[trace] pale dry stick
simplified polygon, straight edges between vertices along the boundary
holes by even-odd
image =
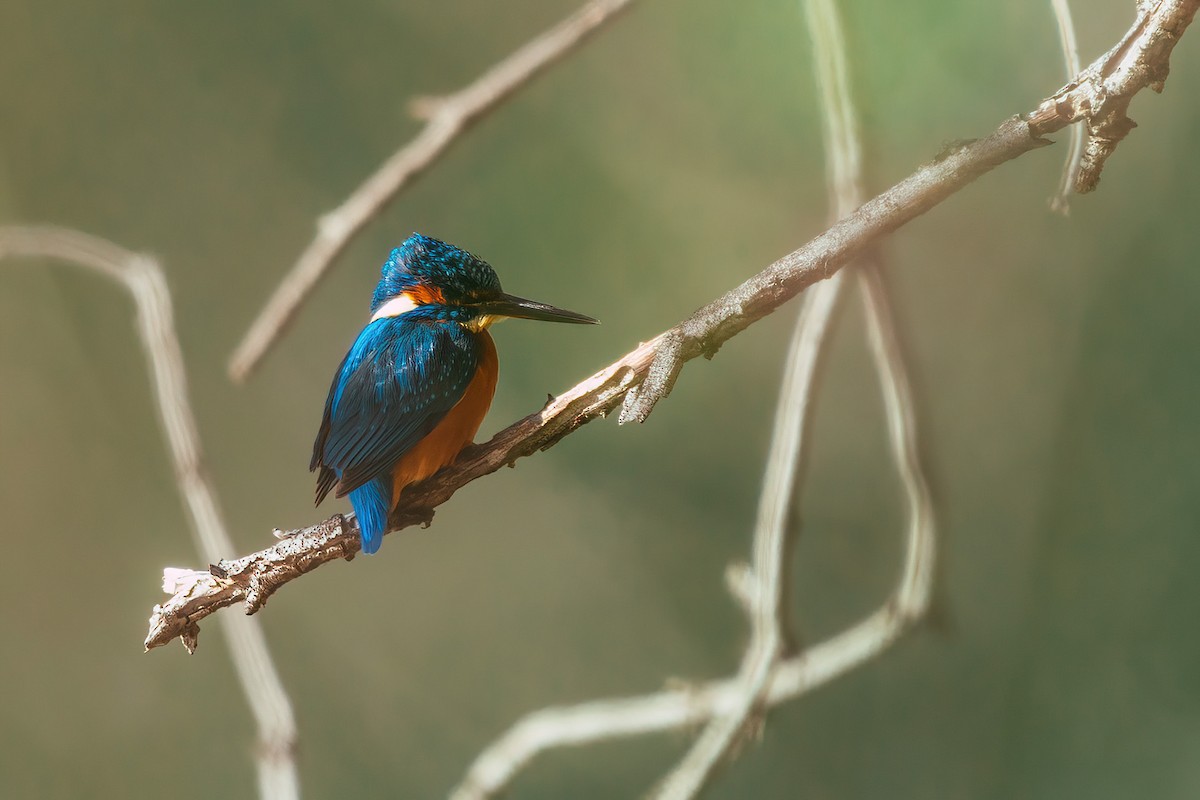
[[[313,289],[354,237],[364,228],[405,185],[430,166],[468,127],[577,46],[598,28],[630,5],[634,0],[593,0],[486,71],[472,83],[448,96],[420,99],[415,109],[427,122],[418,135],[391,156],[339,206],[319,218],[316,235],[272,295],[231,356],[228,371],[233,382],[244,383],[282,333]]]
[[[175,331],[170,294],[161,268],[150,258],[124,250],[115,244],[71,230],[52,227],[0,227],[0,261],[7,257],[53,258],[93,269],[127,288],[135,300],[138,334],[147,358],[161,421],[172,458],[177,485],[188,510],[196,543],[202,557],[215,562],[232,547],[213,489],[206,475],[195,419],[188,399],[183,357]],[[300,797],[299,784],[294,757],[297,732],[291,705],[271,659],[262,631],[256,621],[245,617],[227,617],[224,628],[239,680],[260,730],[256,752],[260,796],[266,800],[287,800]]]
[[[936,550],[936,521],[931,491],[920,458],[914,398],[895,320],[883,275],[883,265],[877,256],[869,255],[859,263],[856,277],[863,300],[871,352],[880,383],[894,463],[903,487],[909,511],[906,560],[899,588],[893,597],[898,613],[886,607],[876,613],[884,623],[877,629],[878,642],[865,641],[864,660],[882,652],[909,627],[919,622],[928,608],[932,591]],[[831,193],[838,216],[849,214],[861,201],[864,186],[861,171],[862,144],[850,81],[844,34],[835,0],[806,0],[823,98],[823,119],[827,120],[827,147],[831,155]]]
[[[909,551],[905,577],[895,597],[907,606],[895,621],[898,625],[880,630],[887,641],[877,652],[881,652],[905,627],[919,621],[928,607],[936,552],[936,520],[931,492],[920,457],[914,399],[890,298],[883,275],[883,264],[875,251],[857,264],[856,279],[863,299],[869,344],[881,389],[895,468],[904,488],[909,514],[906,540]],[[805,4],[814,42],[814,55],[822,98],[822,117],[826,125],[826,147],[830,155],[830,196],[838,217],[852,213],[863,197],[862,144],[850,80],[846,45],[836,0],[806,0]]]
[[[862,142],[851,86],[849,62],[840,16],[835,0],[805,0],[804,10],[811,39],[827,160],[827,181],[832,215],[835,220],[853,212],[863,201]],[[774,606],[748,604],[755,625],[737,679],[741,685],[742,696],[729,713],[714,716],[687,755],[674,770],[659,797],[684,800],[696,796],[712,778],[720,764],[731,755],[752,716],[764,700],[771,674],[782,653],[784,611],[781,593],[774,596]],[[907,539],[911,544],[922,535],[932,541],[934,532],[931,500],[917,455],[914,418],[909,392],[901,395],[891,389],[899,379],[907,386],[906,370],[891,320],[888,297],[880,275],[881,263],[870,256],[857,264],[856,276],[864,295],[870,337],[888,418],[909,420],[914,439],[910,447],[893,446],[894,458],[909,500],[910,521]],[[815,388],[812,378],[823,349],[844,272],[811,288],[797,324],[793,353],[789,357],[789,372],[799,351],[808,371],[799,401],[809,407]],[[764,488],[763,500],[772,496],[771,489],[789,492],[777,502],[786,515],[793,486],[772,486],[769,477]],[[776,561],[771,576],[786,580],[787,565]],[[794,457],[797,464],[802,463],[805,440],[800,437]],[[754,601],[757,585],[751,580],[744,594]],[[756,554],[764,531],[761,518],[755,541]],[[781,560],[786,550],[782,547],[770,554]],[[802,426],[808,420],[806,412],[797,408]],[[780,466],[773,460],[768,463],[768,475]],[[923,614],[923,608],[907,621],[913,623]],[[786,396],[780,396],[780,414],[785,408]],[[893,337],[885,343],[879,338],[890,333]],[[775,443],[783,426],[777,423]],[[807,353],[800,344],[807,338]],[[773,459],[779,446],[772,446]]]
[[[1069,214],[1069,198],[1077,181],[1082,165],[1085,132],[1083,126],[1076,126],[1071,129],[1068,144],[1068,149],[1058,189],[1049,201],[1050,209],[1063,215]],[[1057,24],[1067,77],[1069,81],[1079,74],[1081,67],[1073,20],[1068,0],[1050,0]]]
[[[863,148],[858,116],[853,98],[845,37],[838,8],[834,0],[803,0],[806,22],[813,45],[813,64],[818,92],[826,160],[827,182],[832,220],[837,220],[854,212],[865,199],[863,176]]]
[[[893,598],[900,607],[898,614],[890,615],[887,607],[876,613],[886,623],[877,629],[878,642],[864,641],[864,651],[876,656],[925,615],[931,595],[936,544],[936,523],[932,497],[920,458],[914,399],[906,364],[883,275],[883,265],[875,252],[860,261],[855,276],[864,302],[865,318],[873,361],[879,377],[893,459],[905,493],[908,509],[907,552],[901,582]],[[830,154],[830,196],[837,216],[844,216],[856,209],[863,196],[862,143],[850,80],[845,39],[836,0],[805,0],[814,43],[814,57],[822,98],[822,117],[825,122],[826,149]]]
[[[816,390],[815,374],[844,273],[839,273],[808,294],[793,334],[778,404],[753,539],[753,566],[742,565],[732,568],[730,582],[751,623],[751,637],[735,679],[738,688],[736,701],[727,713],[713,717],[680,763],[668,774],[654,795],[661,800],[686,800],[696,794],[735,745],[752,715],[763,706],[771,677],[787,639],[784,608],[789,510],[807,438],[804,434]]]
[[[1137,20],[1118,46],[1095,62],[1076,81],[1053,94],[1027,115],[1008,118],[986,138],[958,143],[803,246],[780,259],[689,317],[553,400],[543,408],[503,430],[485,444],[470,448],[450,467],[406,491],[406,499],[390,519],[390,531],[431,521],[433,510],[468,482],[552,445],[582,425],[621,406],[624,418],[643,420],[670,387],[683,364],[700,355],[713,355],[722,344],[820,279],[824,279],[895,231],[997,166],[1049,143],[1044,137],[1074,122],[1087,120],[1090,130],[1103,131],[1108,123],[1117,124],[1132,97],[1144,87],[1162,88],[1171,52],[1196,13],[1200,0],[1167,0],[1139,8]],[[357,526],[339,514],[311,527],[287,532],[284,542],[233,561],[220,561],[216,574],[194,573],[196,580],[153,610],[145,643],[148,648],[160,646],[179,636],[195,634],[199,620],[226,606],[242,602],[247,613],[255,613],[279,587],[323,564],[353,556],[359,549]],[[1083,175],[1097,180],[1104,160],[1085,160]],[[1099,91],[1105,93],[1105,103],[1099,106],[1091,102]],[[1117,142],[1111,138],[1103,145],[1109,153]],[[1092,119],[1093,111],[1104,114],[1104,119]]]
[[[733,751],[763,703],[773,671],[782,655],[789,632],[785,630],[785,586],[789,573],[786,557],[789,513],[808,439],[805,434],[817,388],[815,376],[846,273],[840,272],[806,292],[786,362],[753,541],[754,567],[737,569],[731,582],[751,622],[751,635],[735,679],[740,689],[738,700],[728,713],[713,716],[681,761],[669,773],[655,794],[661,800],[687,800],[698,794]],[[849,72],[840,20],[831,0],[804,3],[813,49],[827,159],[827,178],[834,221],[853,212],[862,202],[862,145],[850,92]]]

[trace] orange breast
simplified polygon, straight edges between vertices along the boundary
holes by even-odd
[[[436,427],[399,460],[393,470],[392,509],[396,506],[404,488],[410,484],[425,479],[452,462],[463,448],[471,443],[491,404],[498,379],[498,359],[493,340],[486,330],[479,333],[483,347],[475,375],[461,399]]]

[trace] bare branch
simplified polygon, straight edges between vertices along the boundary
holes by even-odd
[[[895,230],[925,212],[995,167],[1049,142],[1042,137],[1087,116],[1087,110],[1074,93],[1080,87],[1068,87],[1042,103],[1030,116],[1008,118],[990,136],[951,148],[802,247],[785,256],[677,325],[551,401],[546,407],[503,430],[486,444],[468,449],[455,464],[421,484],[407,489],[405,501],[391,520],[392,531],[431,519],[433,509],[466,483],[553,444],[583,424],[618,407],[632,387],[645,381],[661,341],[680,341],[659,374],[677,374],[682,364],[702,354],[711,355],[726,341],[820,279],[827,278]],[[296,576],[334,559],[347,557],[359,549],[356,527],[337,518],[297,532],[285,542],[233,562],[220,562],[222,570],[236,563],[239,570],[207,587],[203,582],[185,596],[181,592],[154,610],[146,647],[164,644],[219,608],[244,600],[247,612],[254,613],[276,588]],[[1088,70],[1104,73],[1105,65],[1135,67],[1140,74],[1165,76],[1172,47],[1193,16],[1199,0],[1164,2],[1142,15],[1124,41],[1145,45],[1121,47],[1101,59]],[[658,399],[643,383],[637,400],[651,408]],[[1120,84],[1132,97],[1137,82],[1125,81]]]
[[[188,510],[198,550],[203,558],[214,561],[233,549],[214,492],[205,472],[198,430],[188,397],[182,354],[175,331],[170,294],[162,270],[152,259],[129,252],[110,242],[67,229],[48,227],[0,227],[0,261],[7,257],[55,258],[96,270],[128,289],[136,303],[138,332],[148,361],[161,422],[172,458],[177,486]],[[239,680],[259,728],[257,755],[260,796],[268,800],[299,798],[299,782],[293,758],[297,732],[291,705],[272,661],[261,628],[254,619],[229,617],[223,626]],[[194,647],[198,628],[192,626],[179,633],[190,650]],[[172,570],[170,591],[186,571]]]
[[[1058,190],[1050,200],[1050,209],[1065,216],[1069,213],[1069,197],[1073,190],[1081,170],[1085,132],[1081,125],[1071,128],[1067,152]],[[1068,82],[1080,73],[1081,66],[1073,20],[1068,0],[1051,0],[1060,39]]]
[[[319,218],[316,235],[268,301],[233,354],[228,367],[231,380],[241,383],[250,375],[341,252],[405,185],[426,169],[473,123],[557,61],[569,53],[602,25],[630,5],[633,0],[590,0],[581,8],[486,71],[471,84],[451,94],[438,98],[420,97],[411,105],[415,115],[427,121],[423,129],[407,144],[393,154],[338,207]]]

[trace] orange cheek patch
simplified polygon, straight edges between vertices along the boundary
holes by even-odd
[[[406,292],[418,305],[433,304],[444,304],[445,300],[444,296],[439,288],[427,285],[419,285],[409,288]]]

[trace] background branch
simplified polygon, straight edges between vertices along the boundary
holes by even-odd
[[[719,766],[733,754],[764,708],[771,676],[785,653],[785,641],[798,641],[797,632],[786,628],[790,566],[789,517],[794,495],[798,495],[800,473],[811,439],[806,434],[817,392],[816,377],[846,273],[840,272],[805,293],[787,357],[753,539],[753,566],[733,565],[728,573],[735,598],[740,598],[751,624],[751,635],[734,680],[738,698],[728,712],[713,715],[681,761],[670,772],[657,795],[662,800],[686,800],[698,794],[713,778]],[[835,6],[830,2],[805,2],[806,19],[813,43],[813,56],[826,151],[827,179],[834,222],[861,205],[861,143],[851,100],[844,42]]]
[[[711,781],[722,762],[730,757],[767,695],[770,678],[785,653],[785,588],[788,572],[787,522],[799,471],[809,440],[803,436],[817,390],[815,378],[845,274],[841,272],[807,291],[789,354],[754,539],[755,568],[744,572],[740,583],[752,624],[751,638],[735,681],[740,695],[730,712],[713,716],[690,750],[668,777],[659,797],[674,800],[693,798]],[[893,455],[909,497],[909,547],[927,548],[920,559],[909,559],[914,572],[905,574],[917,604],[906,621],[911,625],[924,614],[931,591],[934,530],[932,502],[918,458],[914,407],[878,258],[869,256],[853,265],[864,295],[870,340],[891,430],[905,432],[903,441],[893,436]],[[826,154],[830,206],[835,219],[849,215],[863,198],[862,147],[841,20],[835,0],[808,0],[804,6],[812,44]],[[888,629],[880,635],[897,635]]]
[[[1050,209],[1065,216],[1069,212],[1069,198],[1078,179],[1082,164],[1082,160],[1085,132],[1083,126],[1075,126],[1070,129],[1067,153],[1058,189],[1050,201]],[[1074,24],[1068,0],[1050,0],[1057,25],[1067,78],[1069,82],[1080,72],[1081,64],[1075,32]]]
[[[493,66],[466,87],[443,97],[417,99],[412,110],[427,123],[417,136],[391,156],[338,207],[319,218],[316,235],[262,309],[230,359],[229,375],[236,383],[245,381],[280,335],[309,294],[351,241],[407,183],[431,165],[472,124],[556,61],[569,53],[602,25],[631,4],[633,0],[591,0],[571,15]]]
[[[486,444],[468,449],[455,464],[418,486],[412,487],[391,521],[392,530],[430,521],[433,510],[463,485],[521,457],[549,447],[580,426],[624,403],[622,418],[643,420],[668,391],[683,364],[699,355],[713,355],[723,343],[818,280],[828,277],[886,236],[1000,164],[1049,143],[1042,137],[1078,120],[1091,120],[1092,107],[1082,99],[1096,81],[1125,94],[1109,96],[1108,101],[1125,109],[1133,95],[1147,86],[1161,90],[1171,51],[1194,16],[1200,0],[1176,0],[1139,9],[1138,18],[1119,46],[1088,67],[1088,85],[1072,83],[1041,103],[1029,116],[1008,118],[989,136],[954,146],[805,245],[782,258],[680,323],[548,403],[544,408],[501,431]],[[152,612],[145,647],[157,647],[193,629],[200,619],[228,605],[244,601],[246,613],[254,613],[279,586],[328,561],[352,556],[359,547],[355,525],[339,515],[314,526],[291,532],[286,541],[238,560],[219,562],[217,574],[198,578]],[[651,392],[647,375],[655,378]]]
[[[108,241],[66,229],[51,227],[0,226],[0,258],[54,258],[95,270],[129,290],[136,304],[138,331],[152,379],[154,396],[175,472],[176,483],[187,508],[196,545],[202,557],[215,562],[232,547],[213,487],[206,474],[196,421],[189,402],[182,355],[175,329],[170,295],[163,272],[153,259],[127,251]],[[239,681],[260,730],[256,751],[260,796],[268,800],[286,800],[299,797],[299,781],[294,759],[297,731],[291,704],[272,660],[258,621],[245,617],[225,617],[223,627]],[[190,651],[195,645],[196,628],[179,632]],[[164,591],[176,591],[174,576],[187,571],[169,570]]]
[[[759,709],[764,705],[774,671],[790,637],[785,627],[788,568],[787,562],[789,514],[808,438],[805,434],[816,390],[816,371],[842,279],[841,273],[808,293],[792,338],[786,363],[754,531],[752,565],[732,565],[730,582],[751,624],[751,636],[734,682],[736,699],[727,712],[713,716],[681,762],[669,773],[657,794],[661,800],[683,800],[694,796],[711,778],[718,766],[730,754]]]

